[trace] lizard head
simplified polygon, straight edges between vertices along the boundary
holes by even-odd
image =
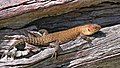
[[[89,24],[82,26],[81,30],[82,34],[87,35],[91,35],[97,32],[101,29],[101,26],[97,24]]]

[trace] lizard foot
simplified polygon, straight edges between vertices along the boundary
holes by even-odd
[[[37,32],[38,31],[26,31],[28,32],[28,36],[31,37],[39,37],[44,36],[48,34],[48,31],[46,29],[42,29]]]
[[[54,48],[55,48],[55,50],[51,57],[52,59],[54,56],[56,60],[57,58],[59,53],[63,51],[58,42],[54,42],[50,43],[50,46]]]

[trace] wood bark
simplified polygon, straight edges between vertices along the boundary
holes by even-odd
[[[96,5],[101,3],[104,2],[113,2],[115,3],[120,2],[120,0],[74,0],[67,3],[66,4],[67,0],[62,1],[64,2],[59,2],[59,0],[57,1],[58,0],[54,1],[49,1],[46,3],[47,2],[39,2],[39,1],[37,2],[29,3],[30,1],[28,0],[28,3],[27,0],[26,0],[22,2],[21,1],[19,5],[18,6],[16,2],[14,6],[14,4],[10,4],[11,6],[12,7],[3,8],[6,7],[4,4],[2,9],[1,7],[2,10],[0,10],[0,28],[6,27],[9,28],[18,28],[22,27],[31,22],[38,19],[45,17],[54,16],[66,13],[83,7],[88,7],[92,5]],[[9,0],[11,1],[13,0]],[[2,3],[4,3],[3,1]],[[25,1],[25,5],[24,3]],[[42,5],[40,4],[42,3]]]
[[[8,61],[5,63],[0,63],[0,67],[19,67],[38,68],[54,68],[58,67],[63,68],[69,67],[74,68],[96,68],[100,67],[104,68],[108,67],[109,68],[119,68],[120,66],[119,64],[120,60],[119,56],[120,56],[120,15],[120,3],[106,2],[104,3],[98,4],[97,6],[89,7],[84,8],[77,10],[61,15],[53,17],[44,18],[34,21],[29,24],[25,26],[20,29],[14,30],[14,31],[10,29],[4,29],[0,30],[0,34],[1,36],[13,34],[23,34],[23,31],[26,30],[31,30],[42,29],[42,28],[46,29],[50,32],[54,32],[67,29],[78,25],[87,24],[84,22],[90,22],[100,24],[102,27],[102,29],[97,33],[89,37],[92,39],[92,42],[90,43],[84,40],[79,38],[75,40],[69,42],[62,45],[61,46],[64,51],[65,52],[60,53],[57,60],[56,61],[53,57],[52,60],[50,57],[54,51],[54,49],[52,48],[45,49],[31,57],[24,59],[19,59],[12,61]]]

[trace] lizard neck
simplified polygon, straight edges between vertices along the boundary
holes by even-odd
[[[73,31],[80,33],[78,34],[82,34],[82,26],[78,26],[72,29],[75,30]]]

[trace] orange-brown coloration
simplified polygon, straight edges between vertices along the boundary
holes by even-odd
[[[28,37],[30,38],[25,38],[20,40],[16,43],[13,45],[18,45],[18,43],[21,44],[25,43],[25,42],[30,44],[44,46],[47,44],[51,43],[52,42],[56,42],[56,41],[60,43],[58,44],[62,44],[71,40],[73,40],[77,38],[78,36],[82,34],[83,35],[91,35],[99,31],[101,27],[100,25],[94,24],[89,24],[82,26],[78,26],[70,29],[58,32],[53,33],[40,37],[30,37],[32,38]]]

